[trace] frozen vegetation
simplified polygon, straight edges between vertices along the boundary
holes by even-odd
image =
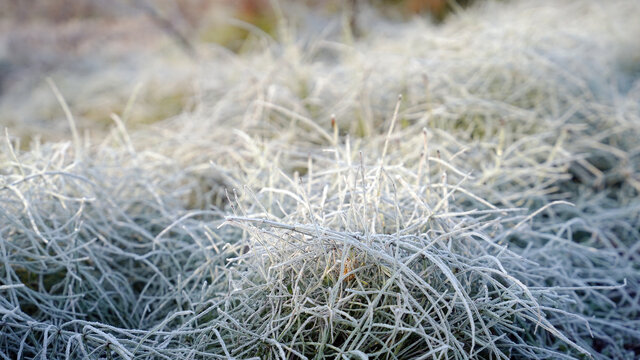
[[[277,40],[253,28],[252,51],[239,54],[211,48],[198,76],[194,110],[135,131],[127,131],[127,114],[112,115],[113,129],[100,143],[89,143],[74,126],[72,106],[69,112],[69,142],[32,143],[27,150],[17,147],[8,128],[0,159],[0,358],[237,359],[631,359],[640,357],[640,42],[640,2],[595,1],[480,3],[436,26],[422,19],[396,24],[363,7],[358,17],[359,34],[352,34],[346,20],[326,22],[304,9],[283,6]]]

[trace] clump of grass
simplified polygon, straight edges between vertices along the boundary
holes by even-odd
[[[96,163],[89,157],[76,159],[68,143],[43,145],[21,154],[8,147],[4,147],[14,158],[3,157],[2,230],[0,237],[2,296],[0,302],[2,337],[0,348],[4,358],[39,357],[108,357],[118,355],[130,359],[135,342],[127,334],[131,331],[143,337],[141,329],[151,327],[173,312],[176,303],[158,294],[179,294],[181,286],[192,286],[209,273],[207,269],[223,262],[213,239],[207,241],[211,228],[201,225],[200,220],[221,218],[221,214],[211,211],[203,211],[180,220],[184,178],[181,171],[171,170],[171,164],[148,153],[135,154],[103,147],[100,152],[100,162]],[[198,225],[188,230],[170,225],[174,223],[191,222]],[[191,258],[181,258],[191,252]]]
[[[392,134],[391,130],[377,149],[383,149],[377,166],[358,164],[348,142],[331,157],[312,156],[321,166],[319,171],[309,159],[307,179],[302,183],[285,176],[258,196],[246,191],[250,203],[238,206],[236,215],[227,217],[227,223],[243,228],[250,236],[246,244],[247,253],[236,259],[225,301],[211,306],[224,306],[224,317],[212,320],[221,331],[221,346],[239,351],[231,355],[241,357],[258,352],[262,358],[296,356],[367,356],[410,358],[435,356],[456,357],[566,357],[589,354],[610,335],[602,322],[591,327],[588,318],[594,309],[577,304],[599,303],[598,308],[613,310],[605,301],[606,293],[625,291],[626,276],[633,276],[634,271],[620,273],[615,277],[602,277],[601,270],[613,266],[616,256],[610,249],[603,249],[599,256],[591,255],[592,247],[572,242],[571,231],[553,232],[563,221],[531,229],[524,226],[527,221],[557,205],[567,207],[561,202],[551,202],[529,216],[520,215],[527,209],[499,209],[469,191],[465,183],[468,176],[443,159],[420,157],[433,165],[393,166],[386,153]],[[552,264],[571,262],[569,255],[590,260],[586,263],[566,265],[568,270],[592,274],[591,282],[560,270]],[[629,341],[638,332],[618,315],[608,320]],[[445,168],[459,177],[456,186],[448,184]],[[539,328],[550,335],[530,337]],[[623,350],[610,343],[613,355]],[[255,215],[246,213],[248,207],[258,211]]]
[[[554,309],[565,308],[561,295],[545,287],[544,295],[528,288],[547,279],[527,276],[530,271],[541,266],[495,243],[501,231],[506,232],[500,210],[486,209],[464,212],[452,201],[446,206],[448,196],[466,197],[442,182],[434,185],[432,200],[411,205],[415,200],[410,194],[425,190],[408,184],[394,183],[402,178],[392,169],[385,169],[384,181],[376,182],[376,168],[368,169],[355,165],[342,167],[325,175],[317,175],[312,182],[286,192],[283,196],[295,197],[306,210],[303,217],[299,211],[279,218],[265,214],[258,217],[246,213],[227,217],[226,223],[240,227],[250,234],[247,244],[248,252],[234,260],[228,293],[217,307],[220,316],[211,322],[221,331],[221,345],[233,350],[230,354],[241,358],[256,353],[262,358],[310,357],[333,358],[341,356],[395,358],[426,358],[437,356],[448,358],[507,358],[515,356],[567,356],[548,347],[526,342],[522,338],[538,327],[557,342],[563,342],[577,354],[587,352],[555,327],[547,318],[555,316],[548,306],[553,298]],[[310,192],[316,196],[309,197],[304,190],[306,186],[316,187],[334,183],[338,189]],[[585,284],[580,290],[590,290]]]

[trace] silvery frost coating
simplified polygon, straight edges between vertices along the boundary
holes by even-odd
[[[283,24],[279,42],[257,33],[255,51],[240,56],[213,50],[199,80],[199,103],[195,110],[132,133],[118,120],[109,138],[97,147],[76,142],[45,143],[22,152],[7,142],[2,153],[0,225],[0,354],[4,358],[214,358],[439,359],[578,358],[616,359],[638,357],[639,209],[640,49],[633,35],[640,33],[640,6],[631,1],[497,4],[482,3],[436,27],[421,20],[402,24],[390,23],[366,8],[360,16],[361,38],[345,38],[339,24],[329,22],[324,33],[308,28],[314,14],[302,10]]]

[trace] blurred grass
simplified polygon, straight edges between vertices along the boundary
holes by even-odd
[[[161,83],[166,73],[170,73],[174,83],[190,82],[189,68],[193,68],[193,50],[214,43],[235,52],[250,50],[252,31],[238,22],[253,26],[274,38],[278,36],[276,13],[268,0],[215,1],[195,0],[134,0],[107,2],[96,0],[7,0],[0,3],[0,124],[12,128],[12,132],[23,139],[22,146],[28,146],[33,133],[37,133],[45,140],[58,140],[65,137],[66,120],[44,83],[46,76],[65,80],[58,84],[78,119],[81,132],[87,130],[99,137],[111,123],[110,113],[120,114],[137,83]],[[345,12],[356,11],[352,26],[357,26],[358,6],[372,5],[391,17],[407,19],[416,14],[430,13],[434,19],[441,20],[451,11],[453,2],[444,0],[369,0],[365,1],[307,0],[300,3],[336,18]],[[147,86],[131,116],[131,124],[149,124],[178,114],[186,109],[187,99],[193,95],[192,90],[180,85],[165,87]],[[361,118],[352,130],[363,137],[371,132]],[[308,104],[309,111],[318,114],[318,105]]]

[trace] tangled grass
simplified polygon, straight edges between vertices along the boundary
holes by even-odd
[[[614,5],[587,1],[562,4],[488,3],[456,16],[439,29],[421,23],[373,25],[375,14],[363,13],[364,38],[340,43],[341,30],[330,27],[320,40],[299,27],[296,37],[283,25],[281,42],[256,33],[256,52],[244,55],[214,54],[200,84],[198,109],[132,134],[116,115],[114,130],[100,145],[83,144],[78,135],[73,143],[36,143],[21,153],[8,135],[1,158],[0,257],[0,354],[1,358],[246,359],[333,358],[356,359],[457,359],[564,358],[629,359],[639,355],[636,339],[640,338],[640,200],[640,83],[634,67],[640,53],[632,41],[640,6],[620,0]]]

